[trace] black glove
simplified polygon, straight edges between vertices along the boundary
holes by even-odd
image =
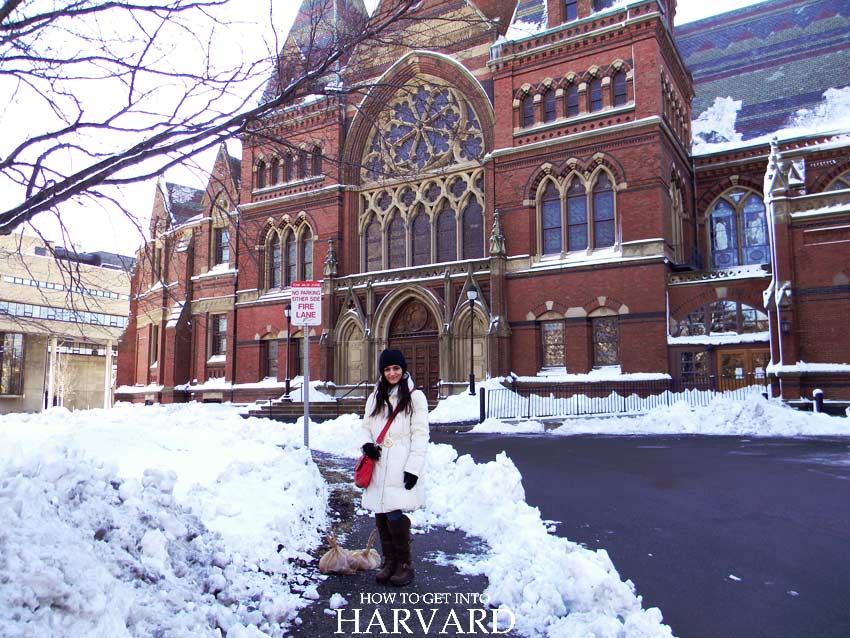
[[[411,490],[416,484],[418,480],[417,476],[411,473],[404,471],[404,484],[406,490]]]
[[[381,448],[373,443],[366,443],[362,446],[362,450],[365,455],[371,459],[376,461],[380,459],[381,452]]]

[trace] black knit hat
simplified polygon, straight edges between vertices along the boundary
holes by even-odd
[[[403,372],[407,372],[407,364],[403,354],[400,350],[394,349],[385,349],[379,356],[378,366],[379,372],[382,374],[385,368],[391,365],[397,365],[401,367]]]

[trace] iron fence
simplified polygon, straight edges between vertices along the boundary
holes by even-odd
[[[683,401],[692,407],[708,405],[716,396],[743,398],[753,392],[766,393],[767,383],[763,376],[746,375],[732,379],[709,376],[683,379],[623,382],[559,383],[555,384],[515,383],[504,389],[488,390],[481,413],[483,418],[525,418],[638,413]]]

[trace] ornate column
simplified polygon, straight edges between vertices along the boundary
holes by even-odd
[[[489,377],[507,375],[510,371],[510,354],[511,332],[508,321],[506,291],[506,251],[505,238],[500,225],[500,212],[497,208],[494,212],[494,221],[490,239],[490,302],[491,322],[488,328],[488,349],[490,356],[487,364]]]
[[[333,313],[336,307],[335,298],[335,278],[337,274],[338,263],[333,238],[329,238],[327,254],[324,263],[323,274],[324,278],[322,288],[322,312],[323,322],[322,333],[320,337],[320,358],[321,362],[319,375],[322,379],[337,382],[338,378],[334,365],[335,343],[335,333],[336,317]]]

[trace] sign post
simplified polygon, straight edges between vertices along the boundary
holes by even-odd
[[[302,389],[304,408],[304,445],[309,449],[309,424],[310,420],[309,397],[310,378],[309,365],[309,326],[322,325],[322,298],[321,281],[294,281],[291,287],[291,316],[293,324],[301,326],[303,334],[303,360],[304,364]]]

